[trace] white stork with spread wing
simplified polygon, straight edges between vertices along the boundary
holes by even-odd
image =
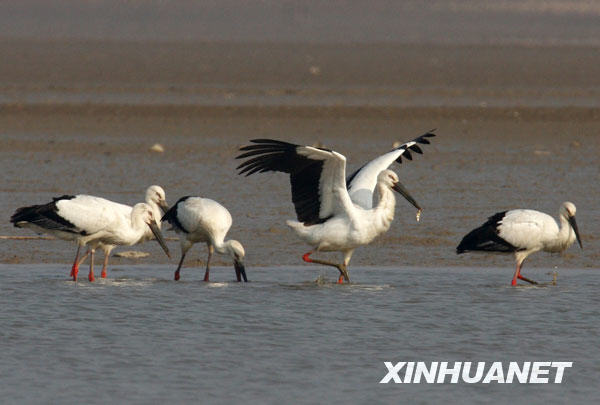
[[[411,152],[423,153],[418,144],[429,144],[429,138],[436,136],[430,131],[369,162],[346,179],[346,159],[342,154],[328,149],[297,145],[281,141],[265,139],[252,140],[253,144],[241,148],[242,153],[236,159],[247,159],[238,166],[240,173],[248,175],[258,172],[276,171],[289,173],[293,200],[298,221],[286,221],[300,238],[314,248],[302,257],[307,262],[322,264],[336,267],[340,272],[338,283],[342,283],[344,279],[349,282],[347,267],[354,251],[359,246],[366,245],[388,230],[394,218],[395,200],[392,190],[397,191],[417,208],[417,221],[421,212],[421,208],[399,181],[397,174],[387,168],[395,161],[400,163],[402,156],[412,160]],[[309,258],[314,251],[338,251],[343,253],[343,263],[335,263]]]

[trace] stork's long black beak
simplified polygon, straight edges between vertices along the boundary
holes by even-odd
[[[149,223],[148,224],[157,241],[164,251],[169,258],[171,258],[170,253],[165,241],[159,228],[156,222],[154,221],[153,221]]]
[[[581,249],[583,248],[580,236],[578,229],[577,222],[576,224],[575,216],[571,216],[573,217],[569,217],[568,220],[575,233],[576,237]]]
[[[164,200],[160,200],[158,204],[164,216],[164,214],[166,214],[169,209],[169,207],[166,201]]]
[[[400,194],[418,210],[417,215],[417,221],[419,220],[420,214],[422,210],[422,209],[412,196],[410,194],[406,188],[398,181],[392,187],[392,189]]]
[[[244,282],[248,282],[247,278],[244,264],[236,260],[235,262],[234,260],[234,267],[236,272],[236,276],[238,281],[241,281],[240,275],[243,278]]]

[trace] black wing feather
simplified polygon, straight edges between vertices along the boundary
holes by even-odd
[[[410,145],[409,149],[419,154],[423,154],[423,152],[421,148],[417,145],[416,144],[411,146]]]
[[[183,226],[178,219],[177,212],[179,203],[180,204],[192,196],[184,196],[179,199],[163,216],[161,219],[161,222],[167,222],[175,228],[181,230],[186,233],[190,233]]]
[[[430,144],[430,142],[427,138],[435,137],[437,135],[433,132],[437,129],[434,129],[412,140],[412,142],[416,142],[416,144],[411,146],[407,148],[405,152],[396,159],[396,162],[400,164],[402,163],[402,157],[406,157],[408,160],[412,160],[412,156],[410,152],[411,151],[421,154],[424,152],[422,150],[417,144]],[[401,146],[395,149],[404,149],[404,146]]]
[[[437,136],[432,132],[436,130],[434,129],[412,140],[413,141],[422,144],[430,144],[430,142],[427,138],[433,137]],[[352,181],[356,176],[363,168],[367,164],[365,164],[352,173],[346,180],[347,187],[350,187]],[[412,160],[412,156],[408,150],[407,150],[395,160],[400,164],[402,163],[402,157],[405,156],[408,160]],[[423,153],[422,149],[416,144],[408,147],[408,149],[422,155]],[[401,146],[393,150],[399,149],[403,149],[405,146]]]
[[[48,230],[55,230],[77,234],[86,235],[86,232],[78,229],[75,225],[58,214],[58,209],[56,205],[60,200],[69,200],[76,197],[72,195],[65,195],[58,197],[54,197],[52,202],[45,204],[22,207],[17,209],[11,217],[10,222],[16,227],[21,227],[19,223],[27,222]]]
[[[246,152],[236,157],[236,159],[247,159],[238,166],[239,174],[250,175],[257,172],[277,171],[289,174],[293,201],[298,220],[306,225],[321,223],[329,218],[319,218],[319,213],[321,204],[319,190],[320,179],[324,162],[310,159],[297,153],[297,148],[302,146],[277,140],[263,139],[250,140],[255,144],[242,147],[240,151]],[[328,149],[320,148],[320,149],[329,151]]]
[[[488,219],[484,224],[468,233],[462,240],[456,249],[457,254],[464,253],[470,251],[510,252],[514,252],[519,249],[502,238],[498,235],[498,227],[505,215],[507,211],[497,213],[490,217]]]

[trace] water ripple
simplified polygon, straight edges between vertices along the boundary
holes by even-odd
[[[191,272],[175,283],[163,266],[130,266],[104,280],[71,282],[64,273],[64,266],[0,265],[0,378],[0,388],[5,402],[105,403],[119,397],[123,402],[221,402],[387,402],[417,398],[424,402],[487,400],[492,393],[501,393],[506,400],[541,404],[559,398],[571,402],[590,401],[600,373],[597,343],[600,336],[599,273],[587,270],[562,271],[556,285],[510,287],[510,269],[496,269],[483,273],[477,268],[404,268],[356,269],[353,283],[338,286],[333,279],[316,283],[314,274],[292,268],[249,268],[250,283],[233,282],[228,271],[215,271],[216,282],[203,283],[202,272]],[[489,387],[458,385],[382,387],[378,384],[384,373],[383,361],[403,360],[474,361],[554,360],[575,362],[564,385]],[[530,269],[527,275],[537,280],[548,279],[547,269]]]

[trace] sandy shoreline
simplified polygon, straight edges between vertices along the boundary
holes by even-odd
[[[8,221],[10,214],[21,205],[43,202],[63,193],[90,193],[129,203],[137,202],[149,184],[162,184],[171,203],[182,195],[199,194],[225,202],[235,218],[231,236],[245,242],[249,262],[256,265],[297,264],[306,249],[284,225],[284,220],[293,217],[293,207],[288,200],[289,188],[285,176],[266,175],[244,178],[235,174],[237,148],[252,138],[269,137],[310,144],[318,140],[346,154],[350,169],[390,148],[393,141],[409,139],[436,126],[439,135],[421,157],[395,168],[405,184],[425,209],[421,223],[415,223],[413,210],[399,199],[395,224],[387,234],[368,248],[359,249],[352,261],[358,265],[383,264],[445,266],[473,264],[513,266],[510,258],[474,256],[470,258],[456,257],[453,250],[461,235],[496,211],[517,207],[538,208],[554,215],[561,201],[568,199],[576,202],[585,251],[571,248],[564,259],[539,254],[531,261],[530,266],[595,267],[600,256],[597,241],[600,217],[594,191],[598,177],[599,123],[596,112],[578,113],[562,109],[551,114],[538,110],[519,116],[485,110],[464,115],[452,110],[422,110],[417,114],[374,114],[354,110],[354,115],[315,109],[304,115],[295,109],[269,110],[209,110],[133,109],[98,111],[91,107],[85,114],[82,109],[8,112],[0,115],[0,125],[4,131],[0,141],[3,177],[0,187],[4,218],[0,226],[2,235],[22,235],[31,233],[11,227]],[[68,263],[75,247],[61,241],[1,241],[0,262]],[[152,256],[142,262],[167,264],[168,260],[154,244],[147,243],[138,249],[152,252]],[[205,255],[203,247],[198,247],[189,259],[201,265]],[[166,153],[152,154],[148,149],[155,142],[164,144]],[[178,252],[177,242],[169,242],[173,252]],[[220,258],[214,264],[227,265],[227,261]]]
[[[555,215],[562,200],[576,202],[585,251],[572,247],[564,258],[539,254],[530,259],[529,267],[596,268],[599,259],[600,209],[597,203],[597,181],[600,176],[600,106],[597,102],[600,82],[600,52],[590,47],[441,46],[393,45],[380,46],[284,45],[114,43],[109,41],[0,41],[0,53],[7,56],[0,63],[0,165],[0,205],[3,209],[0,235],[32,235],[11,226],[8,218],[18,206],[44,202],[64,193],[90,193],[132,204],[140,200],[147,185],[162,184],[171,203],[183,195],[197,194],[223,201],[235,219],[230,235],[246,245],[249,265],[295,265],[307,248],[286,228],[284,220],[293,217],[288,181],[283,175],[237,176],[236,150],[252,138],[273,138],[309,144],[319,141],[347,155],[349,171],[390,148],[394,140],[406,141],[434,127],[439,135],[420,157],[394,168],[425,211],[420,224],[415,222],[413,209],[399,199],[394,226],[386,235],[367,248],[358,249],[351,262],[356,265],[441,266],[512,266],[512,259],[493,256],[456,257],[453,250],[463,234],[495,212],[516,207],[536,208]],[[0,263],[69,263],[76,249],[61,241],[4,241],[0,241]],[[170,263],[153,242],[138,247],[153,254],[140,263]],[[190,252],[190,265],[201,264],[206,255],[203,246]],[[165,148],[163,155],[149,152],[149,147],[159,141]],[[178,257],[178,243],[170,242],[174,254]],[[310,73],[311,66],[319,66],[319,74]],[[219,257],[214,265],[229,264]]]
[[[600,48],[588,46],[451,45],[375,43],[369,44],[236,43],[228,42],[155,42],[57,40],[53,41],[0,39],[0,105],[20,105],[54,103],[69,104],[102,103],[106,104],[241,105],[315,105],[429,107],[475,106],[596,107],[600,94]]]
[[[9,122],[13,117],[34,119],[56,115],[72,116],[81,115],[88,118],[94,115],[113,117],[125,116],[136,117],[174,117],[178,118],[193,117],[197,118],[206,117],[220,118],[235,117],[247,118],[252,117],[306,118],[362,117],[369,119],[424,119],[428,118],[451,119],[460,118],[480,120],[570,121],[596,121],[600,119],[600,107],[529,107],[525,106],[503,107],[405,107],[383,106],[267,106],[260,105],[222,106],[174,105],[120,105],[99,103],[95,104],[40,103],[23,105],[19,104],[7,104],[0,107],[0,115]]]

